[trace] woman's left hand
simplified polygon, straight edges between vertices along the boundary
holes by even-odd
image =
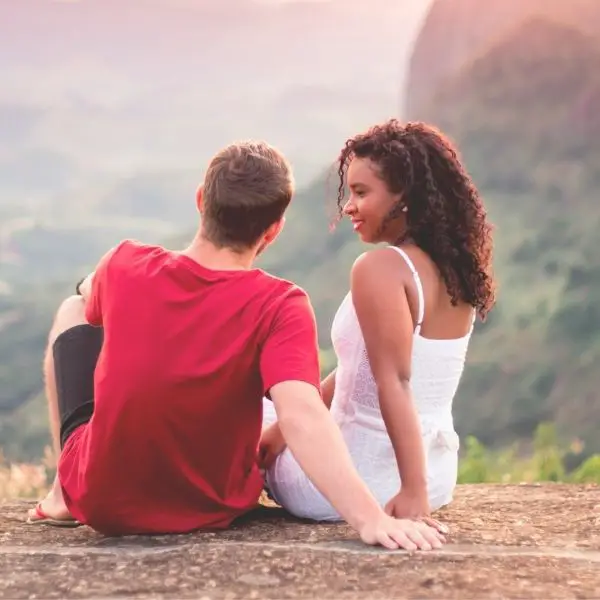
[[[274,463],[276,459],[286,448],[286,444],[278,424],[276,421],[262,433],[259,445],[258,457],[257,457],[259,468],[263,469],[267,469]]]

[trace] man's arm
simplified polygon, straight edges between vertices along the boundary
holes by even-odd
[[[371,545],[381,545],[390,549],[404,548],[410,550],[440,548],[444,539],[440,533],[423,522],[392,518],[386,515],[356,471],[340,431],[322,400],[316,388],[307,383],[298,381],[287,381],[273,386],[271,393],[283,435],[300,466],[319,491],[325,496],[346,522],[358,532],[364,542]]]
[[[271,388],[271,395],[278,417],[278,421],[285,440],[300,465],[314,484],[353,528],[360,532],[366,524],[378,519],[381,513],[381,508],[355,470],[341,433],[316,389],[308,383],[296,381],[285,381]]]
[[[286,443],[278,421],[274,421],[271,425],[263,429],[259,446],[259,453],[258,462],[260,467],[264,469],[270,468],[279,456],[286,448]],[[322,380],[320,388],[323,403],[329,411],[332,402],[335,389],[336,368],[327,377]]]
[[[357,530],[366,543],[383,545],[389,548],[403,547],[409,549],[439,547],[441,538],[437,532],[423,523],[394,519],[386,515],[356,471],[340,431],[323,401],[320,392],[318,351],[315,320],[310,303],[305,295],[297,294],[286,302],[280,311],[262,350],[261,369],[265,388],[274,403],[280,428],[286,443],[308,477],[348,523]]]

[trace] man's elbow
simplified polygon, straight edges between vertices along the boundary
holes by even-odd
[[[310,433],[319,422],[324,418],[328,418],[329,414],[324,404],[321,401],[317,402],[305,402],[292,407],[288,407],[278,418],[283,435],[304,434]]]
[[[280,400],[275,400],[275,406],[278,422],[284,437],[291,435],[310,433],[314,426],[324,418],[328,418],[329,413],[316,389],[304,390],[310,392],[287,397]]]

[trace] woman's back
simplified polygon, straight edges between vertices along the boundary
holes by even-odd
[[[447,295],[436,303],[441,289],[445,294],[445,289],[434,269],[430,268],[426,276],[433,285],[423,285],[423,279],[406,249],[390,246],[390,251],[396,251],[399,256],[399,267],[405,267],[410,270],[414,285],[406,291],[414,323],[411,364],[412,373],[410,382],[416,409],[420,417],[423,436],[428,437],[442,431],[453,448],[456,444],[452,415],[452,403],[462,375],[474,321],[474,310],[467,306],[453,307]],[[380,413],[377,386],[370,367],[364,341],[350,294],[348,294],[337,313],[332,328],[332,339],[338,360],[338,369],[336,375],[336,388],[332,405],[334,415],[343,413],[342,421],[347,422],[346,414],[352,413],[359,424],[363,422],[363,415],[370,426],[385,432],[386,428]],[[421,257],[420,264],[427,263],[427,257]],[[418,250],[408,249],[413,254],[418,254]],[[431,298],[433,306],[426,304]]]
[[[423,250],[414,245],[404,245],[400,247],[391,246],[403,258],[400,268],[410,272],[415,283],[407,288],[407,295],[416,331],[421,337],[435,341],[440,340],[454,340],[463,338],[469,334],[472,328],[475,316],[473,307],[464,302],[459,302],[454,306],[446,284],[435,263]],[[423,311],[420,329],[417,329],[420,307]],[[422,293],[422,302],[419,298]]]

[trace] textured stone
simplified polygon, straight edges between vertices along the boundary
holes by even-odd
[[[545,485],[541,486],[461,486],[452,505],[437,515],[452,528],[448,544],[441,552],[423,553],[392,552],[364,546],[345,525],[311,524],[291,519],[278,509],[262,509],[223,533],[206,532],[180,536],[105,538],[87,528],[64,530],[24,524],[28,503],[5,503],[0,510],[0,598],[203,598],[207,599],[286,598],[353,599],[416,598],[592,598],[600,596],[600,534],[597,525],[600,488],[592,486]]]

